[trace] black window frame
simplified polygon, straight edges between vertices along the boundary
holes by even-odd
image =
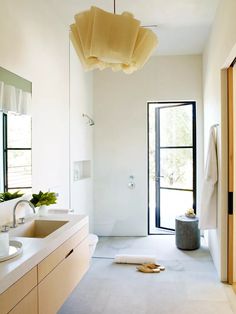
[[[31,147],[26,147],[22,148],[22,147],[9,148],[8,145],[8,115],[5,113],[4,112],[2,116],[3,118],[3,164],[3,182],[4,192],[7,192],[11,190],[17,190],[30,189],[33,187],[31,186],[22,186],[10,187],[9,189],[8,174],[8,151],[17,151],[15,150],[22,151],[31,151],[31,170],[32,168],[32,145],[31,143]]]

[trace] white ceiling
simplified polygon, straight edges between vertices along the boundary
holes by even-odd
[[[203,51],[218,4],[222,0],[116,0],[116,12],[119,13],[126,11],[133,13],[136,18],[140,20],[142,25],[158,24],[158,27],[152,30],[157,34],[159,40],[159,44],[155,54],[162,55],[196,54],[200,54]],[[70,25],[73,21],[73,16],[77,13],[88,9],[93,5],[108,11],[113,11],[113,0],[50,0],[50,4],[53,6],[54,12],[57,12],[64,23]]]

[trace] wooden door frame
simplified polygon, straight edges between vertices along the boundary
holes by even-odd
[[[236,179],[235,176],[235,151],[235,129],[234,125],[235,119],[235,100],[234,98],[236,95],[234,95],[234,84],[236,83],[236,79],[234,76],[234,69],[236,58],[227,69],[227,87],[228,121],[228,228],[227,263],[227,280],[229,284],[234,285],[236,268],[235,267],[236,260],[235,259],[235,235],[234,235],[236,228],[235,222],[234,201],[234,192]]]
[[[234,228],[235,230],[234,222],[233,203],[234,181],[234,109],[233,86],[233,64],[227,69],[227,93],[228,115],[228,232],[227,263],[227,281],[230,285],[234,283]]]

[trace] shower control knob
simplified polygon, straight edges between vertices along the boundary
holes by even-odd
[[[128,185],[129,189],[134,189],[135,187],[135,183],[133,182],[129,182]]]
[[[134,179],[135,178],[134,175],[130,175],[129,177],[128,188],[130,189],[134,189],[135,188],[135,184]]]

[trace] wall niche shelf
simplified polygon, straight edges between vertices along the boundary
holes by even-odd
[[[91,160],[84,160],[80,161],[75,161],[73,164],[73,181],[77,181],[89,178],[91,178]]]

